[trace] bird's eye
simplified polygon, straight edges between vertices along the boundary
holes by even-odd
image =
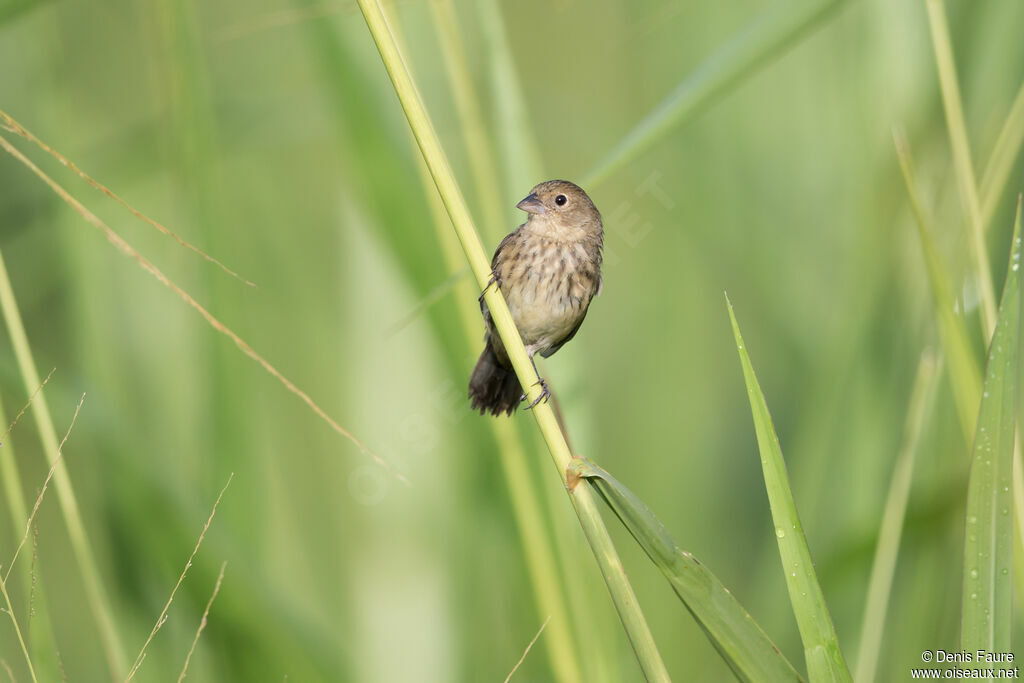
[[[555,203],[559,206],[565,205],[567,202],[567,198],[565,195],[559,194],[555,199]]]

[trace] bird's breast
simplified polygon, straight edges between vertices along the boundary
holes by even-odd
[[[569,243],[534,237],[520,240],[508,246],[496,269],[501,288],[525,344],[541,351],[559,343],[575,328],[585,314],[590,301],[595,293],[599,282],[600,256],[596,249],[588,249],[586,244],[578,242]]]

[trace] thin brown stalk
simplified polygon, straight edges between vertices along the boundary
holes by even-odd
[[[0,580],[0,594],[3,598],[6,610],[10,619],[23,654],[32,680],[37,681],[35,670],[21,629],[15,614],[13,606],[6,586],[12,569],[26,541],[33,522],[38,511],[51,479],[61,458],[63,448],[73,428],[85,398],[84,393],[75,409],[74,415],[66,433],[57,450],[57,454],[40,491],[26,525],[26,531],[17,548],[4,576]]]
[[[222,564],[212,593],[205,608],[198,628],[186,657],[184,665],[178,679],[179,683],[185,678],[190,662],[199,640],[202,632],[206,627],[209,613],[213,603],[219,592],[225,571],[227,562],[225,560]]]
[[[28,609],[27,623],[30,627],[32,620],[35,615],[35,601],[38,578],[37,570],[38,556],[38,538],[39,534],[38,527],[38,523],[34,523],[32,530],[32,553],[30,565],[30,575]]]
[[[336,432],[349,440],[368,456],[402,482],[408,484],[408,480],[394,465],[372,451],[357,438],[326,413],[310,396],[293,383],[234,332],[221,322],[184,290],[172,281],[159,269],[106,224],[27,158],[4,137],[0,135],[0,146],[34,173],[89,223],[103,232],[108,241],[122,252],[136,261],[139,266],[152,275],[202,316],[213,329],[232,340],[241,351],[262,366],[264,370],[284,385],[286,389],[298,397]]]
[[[30,534],[33,522],[40,507],[50,481],[54,474],[61,459],[64,447],[76,422],[85,398],[85,393],[83,393],[76,407],[70,424],[57,450],[57,454],[45,479],[26,524],[25,532],[8,566],[3,579],[5,585],[8,580],[12,569],[18,557]]]
[[[231,473],[228,479],[214,503],[212,510],[200,534],[196,544],[182,572],[154,626],[142,647],[126,679],[126,683],[132,680],[142,663],[145,656],[145,652],[150,643],[166,621],[168,611],[176,593],[186,576],[212,522],[223,495],[233,479],[234,473]],[[218,579],[218,588],[220,583]]]
[[[30,406],[40,392],[50,380],[56,369],[54,367],[43,381],[33,392],[26,403],[17,414],[8,428],[0,437],[0,446],[1,446]]]
[[[528,645],[522,655],[508,675],[503,683],[509,683],[512,677],[521,665],[547,625],[551,618],[550,614],[542,624],[540,628]]]
[[[4,111],[0,109],[0,118],[6,123],[2,127],[32,142],[59,161],[63,165],[69,168],[90,185],[123,206],[137,218],[149,224],[162,233],[172,238],[182,246],[194,252],[209,262],[214,264],[226,273],[251,287],[256,287],[254,283],[244,278],[218,260],[192,244],[188,242],[160,223],[143,214],[111,190],[88,175],[75,164],[38,138]]]

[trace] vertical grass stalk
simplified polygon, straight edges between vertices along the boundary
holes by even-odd
[[[969,442],[973,435],[977,416],[977,407],[981,397],[981,372],[976,361],[964,319],[956,310],[954,294],[955,288],[951,277],[939,254],[933,226],[926,216],[917,193],[913,161],[904,132],[897,129],[894,133],[894,143],[915,221],[928,277],[942,346],[949,365],[950,381],[962,431],[965,441]]]
[[[446,70],[457,112],[463,138],[472,172],[478,203],[486,232],[496,236],[502,228],[502,219],[500,183],[486,128],[473,84],[453,2],[452,0],[431,0],[430,5]]]
[[[1021,146],[1024,142],[1024,84],[1022,84],[1016,96],[1006,120],[999,134],[988,162],[985,167],[978,193],[980,197],[982,220],[982,225],[987,228],[991,223],[1001,196],[1012,171],[1014,163],[1020,152]]]
[[[939,360],[931,349],[926,349],[921,356],[909,403],[902,444],[898,454],[884,510],[867,593],[854,679],[858,683],[871,683],[875,678],[893,580],[913,477],[914,462],[924,424],[932,408],[940,367]]]
[[[788,591],[804,648],[809,678],[814,683],[828,681],[844,683],[852,681],[812,560],[790,485],[786,465],[772,420],[740,331],[731,303],[727,298],[727,306],[742,367],[753,418],[767,493]]]
[[[0,575],[0,593],[4,600],[4,611],[6,611],[14,629],[21,650],[25,659],[32,681],[36,683],[37,679],[32,660],[21,629],[18,622],[4,579]]]
[[[966,511],[961,629],[961,648],[967,651],[1010,652],[1012,619],[1011,574],[1013,547],[1013,517],[1009,514],[1013,503],[1011,489],[1015,432],[1021,290],[1020,264],[1021,252],[1020,232],[1021,212],[1018,204],[1008,268],[996,328],[990,345],[984,387],[971,459]]]
[[[34,590],[34,599],[30,597],[30,606],[34,608],[34,619],[31,614],[26,626],[32,653],[40,676],[45,680],[56,680],[59,674],[49,657],[57,655],[57,648],[45,592],[42,588],[38,567],[34,569],[30,563],[23,562],[20,571],[22,585],[26,595],[32,596]],[[6,437],[2,437],[0,447],[0,478],[3,482],[3,488],[14,531],[20,534],[30,513],[21,489],[21,478],[12,442]],[[8,424],[2,401],[0,401],[0,426]]]
[[[498,0],[478,0],[476,4],[490,60],[490,76],[492,108],[497,122],[495,128],[502,132],[497,141],[500,146],[506,185],[506,194],[513,196],[525,186],[529,188],[541,175],[542,166],[541,153],[531,126],[528,109],[521,82],[515,66]]]
[[[725,93],[758,71],[817,26],[842,4],[844,0],[799,0],[795,2],[769,4],[767,9],[706,59],[642,120],[584,177],[583,185],[588,187],[604,180],[614,172],[653,146],[655,142],[677,126],[692,118]]]
[[[981,319],[986,340],[991,337],[995,324],[995,297],[990,266],[985,243],[981,208],[970,151],[952,48],[943,0],[926,0],[933,45],[957,179],[968,226],[968,240],[981,296]]]
[[[559,681],[583,681],[582,664],[570,614],[576,614],[569,607],[571,581],[559,576],[556,554],[559,546],[545,525],[538,491],[531,475],[521,437],[510,421],[488,420],[499,454],[538,606],[538,617],[547,615],[551,625],[545,638],[546,650],[552,669]],[[457,111],[464,144],[468,154],[486,231],[495,236],[502,234],[502,191],[491,143],[488,139],[452,0],[435,0],[430,5]],[[434,224],[448,270],[453,273],[464,267],[464,259],[426,165],[419,159],[421,178],[434,220]],[[474,301],[476,294],[466,282],[460,281],[456,295],[456,305],[469,349],[473,349],[479,342],[482,327],[479,308]],[[506,144],[526,150],[536,148],[526,123],[511,129],[499,126],[505,133],[502,137]],[[507,98],[521,97],[518,85],[508,83],[511,77],[507,71],[494,85],[508,87]],[[502,29],[501,36],[489,36],[489,53],[508,49]],[[540,177],[538,155],[532,158],[534,168],[525,174],[533,178]],[[391,25],[402,49],[397,21]],[[522,110],[523,106],[509,103],[511,110]],[[506,64],[511,64],[505,52]]]
[[[464,199],[452,173],[447,158],[403,60],[379,3],[375,0],[359,0],[359,5],[430,172],[481,290],[486,289],[485,297],[497,329],[507,349],[514,368],[531,401],[539,397],[542,390],[500,289],[487,287],[492,274],[486,255]],[[570,496],[588,541],[600,566],[615,605],[645,676],[648,680],[668,681],[668,674],[601,516],[596,497],[589,487],[579,487]],[[572,458],[553,411],[549,405],[541,403],[533,412],[561,478]]]
[[[124,652],[109,605],[109,599],[103,586],[97,565],[91,549],[65,462],[57,462],[54,474],[54,483],[73,550],[85,588],[87,601],[98,628],[99,635],[108,666],[113,678],[120,681],[124,675]],[[26,391],[30,393],[41,383],[3,258],[0,252],[0,304]],[[35,401],[33,412],[47,464],[56,459],[58,452],[58,440],[44,392],[40,392]]]
[[[539,612],[551,621],[546,639],[548,659],[557,680],[566,683],[582,683],[583,679],[578,649],[575,645],[564,590],[558,579],[557,565],[552,550],[554,542],[544,526],[540,503],[529,472],[524,448],[512,422],[505,420],[487,420],[496,444],[515,518],[530,580]],[[451,272],[462,265],[459,246],[449,227],[450,222],[424,163],[420,159],[418,165],[444,259]],[[461,280],[455,289],[456,306],[469,348],[478,343],[480,322],[479,309],[474,306],[474,295],[467,281]]]

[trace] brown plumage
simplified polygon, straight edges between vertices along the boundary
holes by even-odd
[[[586,315],[590,302],[600,291],[603,236],[601,216],[587,194],[575,184],[562,180],[551,180],[538,185],[516,206],[529,214],[527,221],[504,239],[496,250],[492,262],[494,281],[501,289],[531,360],[536,353],[548,358],[576,334]],[[488,307],[481,296],[481,308],[486,326],[485,347],[470,378],[469,393],[473,408],[496,415],[514,412],[524,393],[512,368],[503,344],[494,327]]]

